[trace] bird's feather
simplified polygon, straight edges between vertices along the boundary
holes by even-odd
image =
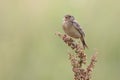
[[[81,34],[81,36],[85,37],[85,34],[81,26],[75,21],[73,21],[73,25],[77,31]]]

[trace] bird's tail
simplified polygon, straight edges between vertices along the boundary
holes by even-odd
[[[88,47],[84,39],[85,38],[80,38],[82,42],[84,50],[86,47],[88,50]]]

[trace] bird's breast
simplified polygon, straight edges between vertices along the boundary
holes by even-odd
[[[67,23],[65,23],[63,24],[63,28],[65,32],[65,33],[74,38],[80,38],[81,35],[80,34],[77,29],[72,25],[74,24],[69,23],[71,24]]]

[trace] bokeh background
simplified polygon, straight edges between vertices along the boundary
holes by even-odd
[[[84,29],[86,33],[86,41],[89,47],[89,49],[85,51],[88,57],[88,61],[89,63],[89,59],[94,52],[95,54],[95,49],[97,49],[98,53],[98,61],[96,65],[92,76],[92,80],[120,80],[120,1],[118,0],[0,0],[0,80],[73,80],[73,73],[71,69],[71,65],[69,59],[68,61],[68,56],[67,52],[70,50],[62,41],[59,37],[54,35],[55,32],[63,32],[61,25],[62,25],[62,19],[65,14],[71,14],[75,16],[78,21]]]

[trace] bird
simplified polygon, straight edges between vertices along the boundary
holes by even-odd
[[[68,14],[66,15],[65,15],[63,19],[63,23],[62,26],[65,33],[71,37],[76,39],[80,39],[82,43],[84,49],[89,47],[87,45],[86,43],[84,37],[85,39],[85,33],[82,28],[79,24],[75,19],[74,16]]]

